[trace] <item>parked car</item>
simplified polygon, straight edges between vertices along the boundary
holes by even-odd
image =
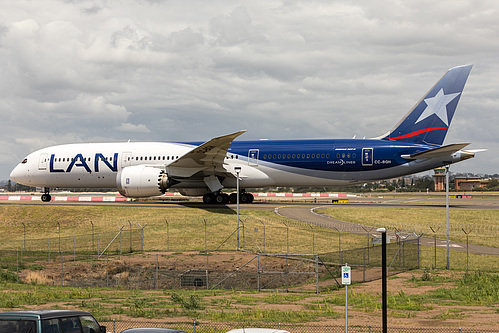
[[[276,329],[266,328],[241,328],[237,329],[234,329],[227,332],[228,333],[289,333],[288,331]]]
[[[82,333],[106,333],[106,326],[100,326],[93,316],[89,313],[84,311],[68,310],[27,310],[25,311],[16,311],[0,313],[0,332],[17,333]]]
[[[120,332],[121,333],[187,333],[186,331],[174,329],[160,328],[130,328],[132,329],[127,329]]]

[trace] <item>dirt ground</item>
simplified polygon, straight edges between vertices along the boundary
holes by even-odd
[[[243,252],[214,253],[207,256],[201,253],[166,253],[162,252],[122,256],[110,259],[108,263],[104,257],[97,261],[80,261],[72,262],[72,255],[62,259],[65,263],[63,268],[64,282],[65,286],[91,281],[99,281],[105,285],[106,278],[112,281],[134,281],[137,269],[155,268],[158,262],[160,270],[175,272],[183,272],[193,269],[205,270],[208,259],[210,271],[254,271],[258,269],[268,271],[284,271],[287,267],[291,271],[296,264],[292,260],[286,261],[281,258],[256,258],[255,254]],[[389,326],[412,327],[452,327],[494,329],[499,328],[499,305],[489,306],[461,306],[433,300],[431,309],[420,311],[396,310],[389,309],[388,322]],[[344,289],[318,293],[311,293],[299,301],[280,304],[272,304],[256,301],[251,305],[242,305],[232,302],[230,311],[239,311],[245,308],[275,309],[283,311],[308,311],[306,307],[314,302],[336,295],[344,297]],[[424,294],[439,288],[451,288],[452,284],[439,284],[416,287],[410,280],[413,276],[421,277],[422,271],[399,273],[388,280],[388,294],[396,294],[402,292],[408,295]],[[30,284],[35,280],[39,283],[60,285],[61,271],[60,259],[55,259],[51,264],[43,263],[45,270],[36,272],[26,269],[20,273],[21,279]],[[349,306],[349,325],[364,325],[381,326],[381,307],[369,311]],[[356,283],[350,287],[351,297],[363,293],[377,295],[381,304],[381,280],[375,280],[370,282]],[[309,323],[313,325],[345,325],[344,305],[331,305],[338,318],[321,318],[320,321]],[[315,283],[309,277],[302,281],[297,278],[289,283],[294,284],[302,283],[294,290],[315,290]],[[216,296],[203,296],[203,303],[207,304],[206,309],[217,311],[217,307],[211,305],[210,298],[230,298],[231,294]],[[336,284],[334,278],[319,282],[321,289]],[[168,293],[153,290],[145,293],[153,293],[155,297],[169,299]],[[362,271],[352,271],[353,280],[362,280]],[[366,271],[369,280],[370,274],[379,276],[379,268]],[[438,272],[442,276],[456,276],[460,273],[450,272]],[[120,315],[115,317],[131,321],[140,319]],[[191,318],[161,318],[170,321],[187,320]],[[258,300],[259,294],[248,292],[248,296]],[[55,306],[66,307],[61,304],[45,304],[44,308]],[[101,270],[108,265],[108,276]],[[238,294],[245,295],[244,289]],[[262,297],[268,293],[261,293]]]

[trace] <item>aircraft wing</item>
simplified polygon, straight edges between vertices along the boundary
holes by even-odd
[[[169,174],[179,177],[189,177],[198,172],[208,170],[218,172],[226,172],[223,166],[227,151],[234,139],[247,131],[243,130],[234,133],[214,138],[193,149],[169,165],[168,164]]]
[[[434,158],[437,157],[449,156],[469,145],[471,143],[462,143],[460,144],[452,144],[440,147],[409,155],[402,155],[401,157],[405,159],[409,159],[413,160],[420,159]]]

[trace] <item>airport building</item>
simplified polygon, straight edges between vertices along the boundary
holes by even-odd
[[[455,191],[470,191],[477,188],[484,188],[490,183],[491,179],[482,179],[479,177],[473,177],[459,176],[454,177],[455,187]],[[445,168],[438,168],[434,169],[434,173],[435,191],[445,191],[445,181],[446,177],[445,172]]]

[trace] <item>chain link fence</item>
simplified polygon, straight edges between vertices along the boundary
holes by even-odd
[[[234,252],[210,251],[194,253],[142,253],[139,259],[121,253],[118,239],[124,235],[119,233],[108,243],[106,254],[90,251],[78,252],[74,250],[66,252],[20,251],[2,251],[0,265],[17,272],[17,280],[31,283],[81,287],[107,287],[137,289],[202,289],[275,290],[319,293],[323,290],[340,287],[339,280],[341,267],[347,262],[352,268],[353,281],[364,282],[381,278],[381,246],[377,246],[319,254],[285,254],[255,253],[244,251]],[[418,238],[387,244],[388,268],[389,275],[419,267],[419,245]],[[237,260],[224,264],[229,257],[233,257],[238,252]],[[83,265],[84,260],[93,264]],[[136,231],[138,239],[142,232]]]
[[[183,330],[189,333],[224,333],[232,329],[255,327],[255,325],[250,323],[235,323],[205,322],[194,320],[191,322],[173,322],[151,321],[119,321],[114,320],[106,322],[101,322],[101,324],[106,326],[108,332],[117,333],[129,328],[147,327],[156,328],[166,328]],[[428,327],[424,328],[410,327],[388,327],[386,332],[393,333],[499,333],[498,329],[483,329],[451,327]],[[294,324],[273,323],[264,325],[265,328],[286,330],[291,333],[345,333],[345,326],[312,325],[308,324]],[[352,326],[348,326],[348,331],[352,333],[382,333],[384,329],[380,326],[372,326],[368,325],[362,326]]]

